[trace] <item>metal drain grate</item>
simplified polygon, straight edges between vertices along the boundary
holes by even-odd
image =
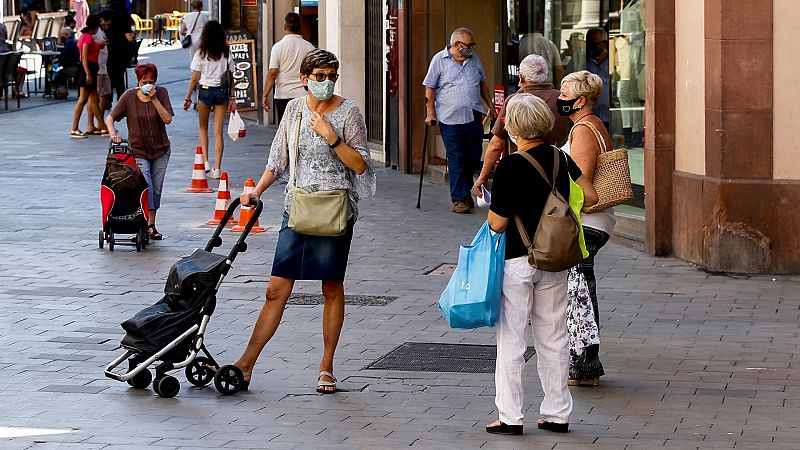
[[[345,303],[347,304],[361,306],[385,306],[397,299],[395,296],[379,296],[357,295],[345,295]],[[287,303],[294,305],[316,305],[323,304],[323,298],[321,294],[292,294]]]
[[[483,345],[426,343],[406,342],[367,366],[366,370],[395,370],[421,372],[451,372],[474,373],[493,373],[495,368],[496,352],[496,346]],[[525,353],[525,360],[528,361],[535,353],[534,348],[528,347]]]

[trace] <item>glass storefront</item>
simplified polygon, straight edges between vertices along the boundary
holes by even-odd
[[[506,0],[506,16],[507,26],[505,62],[507,67],[505,84],[507,94],[515,92],[519,84],[518,65],[525,56],[535,53],[545,58],[550,66],[551,80],[557,89],[564,75],[575,71],[588,70],[599,75],[608,83],[604,93],[605,101],[598,102],[595,112],[608,126],[615,148],[624,147],[628,149],[630,169],[636,197],[630,204],[617,207],[617,212],[640,216],[644,216],[644,158],[645,44],[643,0]]]

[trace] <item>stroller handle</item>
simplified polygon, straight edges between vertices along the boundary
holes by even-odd
[[[250,218],[236,243],[233,246],[227,258],[232,262],[238,253],[246,251],[247,247],[245,241],[250,232],[258,219],[263,209],[263,202],[259,199],[251,199],[250,206],[255,208]],[[211,252],[214,248],[222,245],[222,240],[220,236],[236,209],[241,203],[240,198],[236,197],[231,202],[228,208],[221,219],[211,238],[205,247],[205,251]]]

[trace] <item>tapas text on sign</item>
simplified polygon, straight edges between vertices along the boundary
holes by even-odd
[[[242,41],[229,42],[231,54],[235,67],[233,74],[234,91],[234,95],[238,109],[244,111],[257,109],[258,101],[258,90],[256,73],[255,54],[255,40],[244,40]]]

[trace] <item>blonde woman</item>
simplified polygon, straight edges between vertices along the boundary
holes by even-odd
[[[516,95],[508,101],[506,108],[506,130],[517,143],[518,151],[501,160],[495,172],[492,189],[492,201],[488,215],[489,227],[496,232],[506,232],[506,246],[500,317],[497,326],[496,394],[495,401],[500,419],[486,426],[486,432],[493,434],[518,435],[523,433],[523,373],[525,361],[527,323],[530,316],[538,361],[537,368],[544,395],[540,408],[539,429],[556,432],[568,432],[572,401],[568,386],[569,354],[565,314],[567,303],[567,272],[548,272],[529,266],[526,249],[514,219],[517,215],[528,235],[533,237],[553,185],[564,198],[569,198],[570,177],[584,189],[585,205],[589,206],[597,202],[597,194],[591,183],[572,159],[556,147],[546,144],[544,138],[554,125],[554,116],[545,102],[534,95],[522,93]],[[546,180],[521,153],[526,153],[535,159],[549,175]],[[555,179],[550,179],[557,163],[558,169]]]
[[[574,124],[564,150],[569,153],[589,181],[593,182],[598,156],[600,152],[611,148],[611,138],[601,119],[592,112],[601,94],[604,84],[599,76],[587,71],[581,71],[569,74],[562,81],[557,106],[560,115],[569,117]],[[594,267],[594,257],[608,241],[616,223],[613,208],[591,214],[581,213],[586,248],[590,255],[574,268],[586,278],[596,323],[599,329],[598,305]],[[599,384],[599,377],[605,374],[599,358],[599,344],[593,344],[584,348],[581,355],[572,354],[570,368],[570,385],[579,385],[583,382],[589,382],[593,385]]]

